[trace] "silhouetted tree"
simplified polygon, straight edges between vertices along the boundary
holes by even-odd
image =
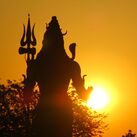
[[[104,120],[105,120],[106,116],[107,115],[98,113],[90,108],[84,100],[80,99],[75,89],[72,86],[71,90],[68,91],[68,93],[71,98],[73,103],[72,102],[73,114],[73,137],[90,137],[97,136],[102,137],[103,134],[105,129],[106,129],[108,125],[106,124]]]
[[[135,137],[136,134],[132,133],[132,130],[128,130],[128,133],[127,134],[122,136],[123,137]]]
[[[32,121],[35,116],[39,95],[39,92],[36,88],[33,92],[31,102],[29,102],[29,107],[28,107],[24,104],[23,97],[23,84],[20,80],[19,82],[15,81],[7,80],[7,84],[0,84],[0,135],[3,137],[21,137],[32,136],[31,127]],[[107,117],[103,114],[100,114],[94,111],[86,105],[86,103],[78,97],[77,93],[72,89],[73,88],[69,89],[68,94],[72,101],[73,111],[73,123],[72,128],[73,126],[73,132],[72,136],[75,137],[85,136],[83,137],[101,136],[104,132],[104,131],[107,126],[107,125],[104,121],[105,117]]]
[[[7,83],[5,84],[0,84],[0,136],[5,137],[13,137],[26,136],[30,134],[30,132],[32,117],[32,113],[34,109],[37,102],[38,94],[36,96],[36,90],[32,95],[32,99],[30,103],[29,104],[29,110],[28,107],[24,104],[23,93],[23,88],[24,86],[22,82],[7,80]]]

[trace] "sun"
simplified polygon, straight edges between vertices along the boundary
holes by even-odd
[[[89,98],[87,102],[88,106],[95,110],[100,110],[104,108],[108,105],[109,99],[109,97],[107,93],[103,88],[99,87],[94,87],[92,92],[90,96],[89,97]]]

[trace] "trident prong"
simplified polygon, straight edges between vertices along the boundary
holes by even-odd
[[[26,44],[26,40],[24,43],[25,36],[25,32],[26,34],[25,29],[25,25],[23,23],[23,30],[24,28],[23,33],[20,44],[22,45],[20,46],[25,46]]]
[[[34,33],[35,24],[34,24],[31,32],[30,18],[30,14],[28,14],[28,23],[26,32],[25,30],[25,26],[23,23],[23,34],[20,42],[21,46],[19,49],[19,54],[27,54],[27,61],[26,59],[27,64],[32,60],[34,60],[34,56],[36,52],[36,49],[30,46],[33,45],[31,46],[36,46],[36,42],[37,44],[36,39]],[[26,48],[24,47],[26,44]],[[26,39],[25,37],[26,35]]]
[[[34,47],[36,44],[36,39],[34,33],[35,24],[34,23],[32,30],[32,37],[33,41],[31,41],[31,43]]]

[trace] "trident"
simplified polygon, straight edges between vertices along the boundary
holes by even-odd
[[[23,24],[24,31],[20,42],[21,46],[19,49],[19,54],[27,54],[27,57],[26,62],[28,66],[30,62],[34,60],[34,56],[36,53],[36,49],[33,47],[31,46],[36,46],[36,39],[34,35],[34,30],[35,24],[34,24],[31,32],[30,18],[30,14],[28,14],[28,18],[27,33],[25,30],[25,25]],[[25,38],[25,34],[26,36],[26,41]],[[25,46],[26,44],[26,48]]]
[[[36,46],[36,39],[34,35],[34,29],[35,25],[34,23],[33,27],[31,31],[30,18],[30,14],[28,14],[28,19],[27,30],[25,30],[25,25],[23,24],[24,31],[23,32],[22,38],[21,38],[19,50],[18,49],[19,54],[23,54],[27,55],[26,61],[27,65],[27,70],[26,75],[23,74],[24,79],[23,84],[24,82],[24,87],[23,91],[24,97],[24,101],[25,103],[23,104],[27,104],[27,107],[28,107],[28,101],[30,101],[30,96],[32,92],[27,92],[29,91],[33,91],[33,88],[35,84],[35,80],[34,82],[32,76],[33,73],[30,71],[33,65],[34,61],[34,57],[36,53],[36,50],[34,46]],[[27,108],[25,108],[27,109],[29,108]]]

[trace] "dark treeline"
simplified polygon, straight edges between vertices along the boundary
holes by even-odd
[[[35,89],[31,95],[30,103],[26,106],[23,101],[23,94],[22,90],[24,85],[23,84],[23,83],[19,81],[20,82],[8,80],[6,84],[0,84],[0,136],[3,137],[30,137],[34,134],[31,130],[31,126],[34,118],[37,112],[36,111],[38,101],[39,97],[39,93],[37,89]],[[79,99],[74,89],[70,87],[68,93],[73,103],[73,126],[72,124],[73,130],[73,137],[78,137],[82,136],[86,137],[97,136],[101,136],[104,132],[103,133],[104,130],[107,126],[105,122],[104,121],[105,115],[103,114],[99,114],[96,112],[91,110],[86,104],[86,103]]]

